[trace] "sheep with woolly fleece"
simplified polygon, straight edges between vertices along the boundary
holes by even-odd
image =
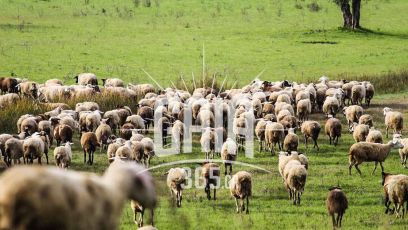
[[[387,214],[390,210],[389,206],[390,206],[391,203],[389,193],[389,184],[402,179],[408,179],[408,176],[403,174],[394,175],[394,174],[382,172],[382,182],[384,194],[384,204],[386,209],[385,210],[385,214]]]
[[[324,88],[318,88],[316,92],[316,104],[317,108],[315,108],[319,111],[322,111],[323,105],[325,101],[326,97],[326,90],[328,89]]]
[[[141,141],[131,141],[132,159],[136,161],[138,163],[142,163],[144,159],[145,155],[144,152],[145,148]]]
[[[80,85],[89,85],[87,84],[94,85],[98,85],[98,81],[96,75],[92,73],[81,73],[74,77],[75,79],[75,83],[79,84]]]
[[[328,115],[332,115],[334,118],[336,114],[337,114],[340,107],[340,105],[339,101],[335,95],[334,96],[330,96],[326,97],[326,98],[323,104],[323,111],[328,117]]]
[[[116,138],[114,142],[113,142],[108,145],[107,154],[108,162],[111,163],[115,160],[116,152],[118,148],[124,145],[125,141],[124,139],[120,138]]]
[[[295,97],[295,101],[297,105],[300,100],[309,99],[310,101],[310,94],[309,92],[305,90],[300,90],[302,91],[297,92]]]
[[[32,164],[34,159],[38,159],[38,164],[41,164],[41,160],[42,156],[45,152],[46,148],[46,144],[38,133],[36,133],[24,140],[23,145],[23,160],[25,164]],[[49,163],[48,158],[48,154],[45,154],[46,158],[47,164]]]
[[[231,175],[232,171],[232,162],[236,160],[238,149],[237,145],[233,139],[229,138],[227,138],[227,139],[222,146],[221,151],[221,158],[223,161],[225,168],[225,173],[223,174],[227,175],[228,170],[227,168],[229,165],[229,175]]]
[[[6,141],[14,137],[10,134],[0,134],[0,151],[2,152],[3,156],[6,156],[5,145]],[[7,163],[6,159],[5,160]]]
[[[156,126],[154,127],[154,131],[155,135],[157,133],[161,135],[162,145],[165,146],[167,145],[167,142],[170,125],[170,120],[166,117],[161,117],[157,122]]]
[[[99,110],[99,105],[95,102],[86,101],[86,102],[77,103],[75,107],[75,111],[79,113],[79,112],[84,111],[92,111]]]
[[[369,133],[367,134],[365,142],[366,140],[366,142],[377,143],[383,143],[383,139],[381,131],[374,129],[374,127],[373,127],[369,129]]]
[[[215,118],[213,112],[209,110],[200,110],[200,111],[197,116],[196,120],[196,124],[201,126],[203,128],[210,127],[214,127]]]
[[[317,148],[318,151],[319,149],[319,147],[317,141],[321,128],[320,124],[316,121],[306,121],[302,124],[301,128],[301,132],[302,132],[304,136],[306,150],[307,148],[307,146],[308,138],[312,138],[314,144],[313,148]]]
[[[101,118],[102,120],[101,114],[103,114],[103,112],[97,110],[87,114],[85,119],[86,127],[88,132],[94,132],[100,124]]]
[[[181,207],[182,197],[182,190],[183,190],[187,183],[187,179],[188,175],[186,170],[182,168],[172,168],[168,171],[167,176],[167,186],[169,187],[171,194],[171,196],[174,200],[174,196],[176,196],[176,205],[177,207]]]
[[[132,115],[132,111],[131,111],[130,107],[126,106],[122,106],[122,107],[116,109],[116,111],[120,119],[120,124],[122,125],[127,122],[126,121],[127,117]]]
[[[262,115],[262,105],[260,100],[258,99],[252,99],[251,103],[252,105],[253,111],[256,118],[260,118]]]
[[[38,122],[38,131],[40,132],[44,132],[48,135],[50,146],[52,145],[53,141],[53,128],[51,122],[46,120],[45,120]]]
[[[99,93],[100,95],[100,90],[98,86],[96,86],[88,84],[89,85],[83,86],[72,86],[74,90],[73,91],[71,95],[78,99],[85,98],[87,99],[98,95]]]
[[[284,139],[284,128],[282,124],[274,122],[270,122],[268,121],[266,125],[265,132],[265,145],[268,146],[269,149],[271,153],[274,153],[275,151],[275,146],[277,142],[278,146],[278,147],[281,151]]]
[[[61,168],[66,169],[70,166],[72,158],[72,153],[71,146],[74,143],[66,142],[64,146],[57,146],[54,150],[54,158],[56,165],[56,166]]]
[[[393,129],[394,133],[401,133],[403,128],[403,117],[402,113],[394,111],[391,110],[393,109],[386,107],[383,109],[384,117],[385,115],[386,134],[387,139],[388,137],[388,131],[389,129]]]
[[[148,137],[145,137],[140,141],[144,148],[144,152],[143,163],[146,167],[149,167],[150,161],[153,156],[155,156],[155,150],[154,143],[152,139]]]
[[[293,115],[295,115],[294,110],[291,104],[288,104],[283,102],[279,102],[275,104],[275,115],[280,114],[278,113],[282,110],[287,110]]]
[[[298,137],[295,133],[295,129],[294,128],[290,128],[288,129],[288,133],[285,137],[283,143],[283,149],[289,153],[293,151],[297,151],[298,146],[299,142],[299,138]]]
[[[151,84],[142,84],[134,85],[130,83],[128,84],[128,88],[134,91],[137,95],[142,97],[146,95],[147,93],[154,92],[156,91],[153,85]]]
[[[265,136],[265,132],[267,121],[264,119],[260,119],[256,125],[255,128],[255,134],[259,142],[259,151],[261,152],[264,148]]]
[[[355,105],[360,104],[362,107],[363,103],[363,100],[366,96],[366,88],[362,85],[355,85],[352,87],[351,98],[352,104]]]
[[[18,94],[12,93],[7,93],[9,94],[1,95],[0,96],[0,108],[3,108],[9,105],[15,104],[16,102],[20,100],[20,98]]]
[[[341,137],[342,127],[341,122],[339,119],[330,117],[326,122],[325,127],[325,133],[329,138],[329,144],[331,145],[333,141],[334,146],[337,146],[339,138]]]
[[[171,128],[171,133],[174,145],[175,145],[177,153],[178,151],[179,153],[183,145],[184,135],[185,127],[184,123],[179,120],[176,120],[173,125],[172,130]]]
[[[116,131],[120,125],[120,118],[116,110],[110,110],[112,111],[107,111],[103,114],[103,118],[108,120],[107,124],[108,124],[113,132],[114,133],[116,134]]]
[[[366,125],[359,124],[355,123],[353,123],[353,126],[351,130],[353,133],[353,139],[357,142],[367,141],[366,140],[366,138],[370,130],[368,126]]]
[[[82,134],[80,141],[81,146],[83,150],[84,156],[84,164],[87,163],[88,165],[92,165],[94,160],[94,153],[99,145],[96,135],[92,132],[87,132]],[[86,161],[86,154],[88,154],[88,161]]]
[[[132,142],[135,141],[141,141],[144,137],[145,136],[139,133],[135,130],[132,130],[132,135],[130,139]]]
[[[359,122],[360,117],[363,115],[364,111],[364,110],[361,106],[355,105],[350,105],[352,106],[344,107],[343,109],[343,113],[345,116],[347,120],[349,129],[351,131],[352,126],[354,122]]]
[[[373,127],[373,117],[371,115],[367,114],[363,114],[359,119],[358,123],[360,124],[364,124],[369,126],[370,128]]]
[[[291,160],[296,160],[300,162],[307,170],[308,168],[308,163],[309,165],[308,159],[304,154],[296,152],[297,151],[293,151],[290,153],[284,152],[280,152],[278,156],[278,167],[280,175],[284,178],[284,169],[287,163]]]
[[[134,125],[135,129],[138,129],[142,131],[145,130],[145,120],[139,115],[131,115],[126,118],[126,123],[130,123]]]
[[[103,119],[102,118],[101,123],[95,131],[95,134],[98,142],[100,146],[101,146],[100,151],[102,151],[102,149],[107,149],[108,143],[108,139],[112,134],[113,133],[111,127],[107,124],[109,123],[109,119]]]
[[[301,164],[300,161],[296,160],[290,160],[285,166],[284,170],[283,170],[285,185],[289,193],[290,199],[293,199],[293,204],[296,205],[300,205],[300,202],[303,191],[306,184],[307,175],[307,171],[304,165]]]
[[[47,118],[56,117],[61,113],[63,109],[60,107],[58,107],[50,111],[45,112],[44,114]],[[19,118],[22,119],[23,119],[23,115],[22,117]],[[22,121],[21,119],[20,123],[20,125]]]
[[[289,110],[283,109],[285,110],[281,110],[277,115],[277,120],[279,123],[282,119],[283,121],[283,118],[287,116],[291,116],[292,115]]]
[[[132,149],[132,142],[128,140],[121,146],[116,150],[115,157],[117,157],[121,159],[122,160],[130,161],[135,160],[133,156]]]
[[[344,93],[342,89],[334,88],[328,88],[326,91],[326,97],[335,97],[338,101],[340,106],[341,104],[342,106],[342,102],[344,97]]]
[[[274,109],[275,109],[273,104],[269,102],[267,102],[263,104],[262,114],[264,115],[264,116],[268,114],[272,114],[274,113]]]
[[[246,214],[250,213],[249,212],[249,199],[252,195],[252,178],[251,174],[245,171],[240,171],[235,174],[231,178],[229,186],[231,195],[235,198],[236,204],[236,212],[238,213],[246,210]],[[246,205],[245,207],[244,201],[246,198]],[[238,200],[240,200],[240,204],[238,204]]]
[[[311,114],[311,109],[312,107],[310,99],[302,99],[297,102],[297,115],[299,119],[299,121],[303,122],[304,121],[309,119],[309,114]]]
[[[123,80],[122,80],[118,78],[108,78],[106,79],[102,79],[103,86],[108,87],[124,87],[124,83]]]
[[[137,112],[137,114],[141,116],[145,122],[145,129],[149,129],[150,124],[154,123],[153,122],[154,116],[154,112],[152,108],[148,106],[141,106]]]
[[[129,199],[137,201],[144,207],[153,209],[157,203],[156,193],[151,175],[140,166],[133,163],[115,163],[110,166],[103,176],[93,174],[61,170],[55,167],[14,167],[3,174],[0,178],[1,187],[0,192],[0,206],[4,212],[0,217],[0,229],[57,229],[63,227],[68,229],[89,230],[112,230],[119,229],[120,219],[125,202]],[[22,202],[27,205],[18,206]],[[41,177],[41,183],[37,182]]]
[[[365,82],[362,82],[362,84],[365,88],[366,90],[365,99],[365,103],[369,108],[372,98],[373,98],[375,93],[375,90],[374,85],[367,81],[363,81]]]
[[[361,171],[357,166],[364,162],[375,162],[375,167],[372,173],[373,175],[379,162],[382,169],[382,172],[384,172],[384,168],[382,163],[384,162],[393,148],[403,148],[404,146],[398,137],[394,137],[393,139],[386,144],[373,143],[365,142],[359,142],[354,144],[350,147],[349,154],[349,172],[350,176],[353,165],[361,176]]]
[[[203,131],[200,139],[201,149],[205,154],[205,159],[213,159],[214,157],[216,144],[216,140],[218,139],[216,132],[209,127],[205,127]]]
[[[353,81],[345,83],[342,87],[342,89],[344,93],[343,101],[343,105],[346,105],[346,99],[347,101],[347,105],[350,105],[351,98],[352,92],[352,88],[353,86],[358,84],[358,82]]]
[[[17,124],[17,132],[19,133],[23,130],[24,132],[24,129],[21,129],[21,125],[24,120],[28,118],[33,118],[34,116],[30,114],[27,114],[20,116],[18,120],[17,121],[16,126]]]
[[[27,81],[19,83],[17,86],[16,85],[18,91],[24,96],[30,98],[37,99],[38,95],[38,91],[39,87],[38,83],[37,83],[33,81]]]
[[[405,146],[401,149],[399,149],[399,152],[401,163],[404,167],[405,168],[407,168],[406,163],[408,156],[408,138],[403,138],[405,139],[401,139],[401,143]]]
[[[16,163],[20,164],[21,162],[20,160],[22,156],[23,158],[24,152],[23,145],[24,141],[12,137],[7,140],[4,145],[5,147],[5,160],[8,165],[11,166],[11,162],[13,161],[14,166]]]
[[[332,219],[333,228],[340,227],[341,227],[341,223],[345,212],[348,207],[348,201],[346,196],[340,187],[331,187],[327,196],[326,202],[326,206],[328,210],[329,215],[333,218]],[[335,216],[337,213],[337,219]]]
[[[22,119],[20,131],[27,130],[28,132],[28,133],[32,134],[38,131],[38,125],[36,117],[31,117],[33,116],[29,117],[28,117],[23,120]]]
[[[220,168],[217,164],[209,162],[210,163],[204,163],[204,164],[201,169],[201,175],[204,179],[205,183],[205,190],[207,197],[208,200],[211,200],[211,185],[213,186],[214,190],[214,194],[213,199],[216,200],[216,192],[217,184],[220,178]]]
[[[404,218],[405,212],[406,210],[404,206],[405,203],[408,202],[408,178],[403,177],[405,178],[394,179],[396,180],[391,180],[388,185],[388,190],[389,202],[394,203],[395,209],[395,213],[398,219],[398,217]],[[400,214],[400,210],[402,207],[402,217]]]
[[[276,101],[277,103],[279,102],[283,102],[289,104],[293,103],[292,102],[291,97],[289,95],[285,94],[281,94],[277,97]]]
[[[58,146],[62,143],[66,143],[67,141],[72,142],[73,133],[73,129],[69,126],[64,124],[61,124],[57,123],[54,127],[53,135],[55,140],[56,140]]]
[[[80,130],[80,126],[78,122],[73,118],[70,116],[65,116],[60,119],[59,124],[61,124],[68,125],[74,132],[74,130],[78,130],[78,132],[82,131]]]
[[[49,79],[45,81],[44,86],[46,87],[51,86],[58,85],[62,86],[63,85],[63,81],[59,79]]]
[[[5,78],[1,77],[0,80],[0,89],[1,93],[17,93],[16,87],[18,83],[17,79],[15,78],[9,77]]]

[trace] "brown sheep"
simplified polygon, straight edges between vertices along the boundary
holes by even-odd
[[[325,132],[328,137],[329,137],[329,142],[331,146],[332,142],[332,140],[335,147],[338,143],[338,140],[341,135],[342,127],[341,122],[339,119],[335,118],[329,118],[326,123],[325,126]]]
[[[84,156],[84,164],[86,163],[89,165],[92,165],[94,160],[94,153],[99,145],[96,135],[92,132],[87,132],[82,134],[80,142],[83,150]],[[88,161],[86,162],[86,154],[90,155],[89,156]]]
[[[289,153],[290,153],[293,151],[297,151],[298,146],[299,142],[299,138],[298,137],[295,133],[293,128],[290,128],[288,132],[288,133],[284,139],[283,145],[283,149]]]
[[[396,180],[404,179],[408,178],[408,176],[402,174],[396,175],[395,175],[388,173],[382,172],[382,182],[384,193],[384,204],[386,209],[385,210],[385,214],[387,214],[390,210],[389,205],[390,207],[391,202],[389,198],[389,192],[388,185],[392,182]]]
[[[17,83],[18,85],[17,79],[8,77],[6,78],[0,78],[0,87],[1,93],[17,93],[17,87],[16,89]]]
[[[61,143],[66,143],[67,141],[72,142],[73,132],[72,128],[70,126],[63,124],[58,124],[54,129],[54,139],[56,140],[57,144],[57,146],[60,146]]]
[[[130,139],[132,136],[132,130],[135,129],[134,125],[130,123],[127,123],[123,124],[123,125],[120,130],[120,137],[126,140],[130,140]]]
[[[212,184],[214,187],[214,200],[216,200],[216,189],[217,185],[220,175],[220,168],[217,164],[213,163],[205,163],[202,168],[201,174],[205,181],[205,191],[207,195],[208,200],[211,200],[211,193],[210,189]]]
[[[316,121],[306,121],[302,124],[301,128],[301,132],[303,133],[305,141],[305,146],[307,150],[307,144],[308,138],[312,138],[314,144],[313,148],[317,147],[317,150],[319,150],[319,145],[318,147],[317,141],[321,128],[320,124]]]
[[[145,129],[148,130],[151,123],[152,125],[154,117],[154,112],[152,108],[147,106],[143,106],[138,110],[137,114],[141,116],[146,122],[145,123]]]
[[[348,207],[348,201],[346,196],[340,187],[332,187],[328,190],[331,192],[329,192],[327,197],[326,204],[328,211],[329,214],[332,218],[333,228],[337,227],[341,227],[341,224],[343,216],[345,212]],[[337,218],[334,217],[337,212]]]

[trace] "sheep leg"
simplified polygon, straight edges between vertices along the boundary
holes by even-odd
[[[317,143],[317,139],[313,139],[314,143],[314,144],[313,148],[317,147],[318,152],[319,151],[319,147]]]
[[[41,161],[41,157],[38,157],[38,164],[41,165],[42,164]],[[32,158],[32,160],[33,160],[33,159]]]
[[[333,227],[336,227],[337,225],[335,218],[335,214],[332,214],[331,217],[332,217],[332,221]]]
[[[239,199],[235,198],[236,206],[236,213],[239,213],[240,211],[239,207],[238,200]]]
[[[145,209],[143,207],[141,210],[141,214],[139,218],[139,227],[142,227],[144,223],[143,224],[144,214]]]
[[[249,214],[249,198],[247,195],[246,200],[246,214]]]
[[[330,135],[329,137],[329,143],[331,146],[332,143],[332,139]]]
[[[232,163],[230,163],[230,171],[229,175],[233,174],[232,173]]]
[[[227,175],[227,163],[225,161],[224,165],[225,167],[225,171],[224,175]]]
[[[307,139],[308,139],[306,135],[304,135],[305,148],[307,149],[307,141],[308,143]]]
[[[216,200],[216,188],[214,186],[214,200]]]
[[[83,149],[84,157],[84,164],[86,164],[86,153],[85,149]]]
[[[362,175],[362,174],[359,168],[358,169],[358,164],[356,164],[354,165],[356,169],[360,175],[361,177]]]
[[[388,132],[389,128],[387,124],[386,129],[386,138],[388,138]]]
[[[48,166],[49,162],[48,154],[45,154],[47,164]]]
[[[373,176],[374,174],[378,164],[378,161],[375,161],[375,165],[374,169],[372,173]]]
[[[382,170],[382,172],[384,172],[384,168],[382,162],[379,162]]]
[[[210,187],[208,183],[208,181],[205,188],[205,191],[207,195],[207,199],[210,200],[211,200]]]

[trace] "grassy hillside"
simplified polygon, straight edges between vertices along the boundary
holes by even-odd
[[[161,82],[175,78],[182,73],[190,77],[193,70],[197,76],[202,74],[201,65],[203,44],[205,44],[206,67],[212,71],[230,75],[230,79],[248,80],[266,68],[264,77],[270,79],[286,79],[313,78],[325,74],[332,76],[342,73],[359,74],[371,74],[401,69],[407,66],[408,61],[408,19],[402,12],[408,11],[408,2],[404,0],[385,1],[381,0],[362,1],[362,26],[370,30],[357,32],[343,31],[337,28],[342,24],[341,13],[337,7],[328,0],[313,1],[319,5],[318,11],[310,9],[310,0],[262,0],[247,1],[237,0],[203,1],[151,0],[151,7],[144,7],[144,0],[82,0],[78,1],[46,0],[27,1],[23,0],[0,0],[0,75],[14,74],[41,81],[53,77],[69,79],[78,72],[90,71],[102,76],[118,76],[133,82],[145,82],[149,81],[141,70],[142,67]]]

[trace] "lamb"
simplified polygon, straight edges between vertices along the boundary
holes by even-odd
[[[122,80],[118,78],[110,78],[106,79],[102,79],[103,85],[103,86],[108,87],[124,87],[124,83],[123,80]]]
[[[32,164],[34,159],[38,159],[38,164],[41,164],[41,158],[46,149],[46,145],[38,133],[35,133],[30,137],[24,140],[23,145],[23,149],[24,153],[23,156],[23,160],[25,164]],[[47,164],[49,163],[48,158],[48,154],[45,154],[46,158]]]
[[[98,81],[96,75],[92,73],[82,73],[74,77],[76,78],[75,83],[79,84],[80,85],[88,85],[88,84],[97,86],[98,85]]]
[[[176,151],[179,152],[180,152],[182,145],[183,147],[184,132],[185,128],[184,123],[178,120],[176,120],[173,125],[171,132],[174,143],[176,147]]]
[[[356,142],[358,142],[365,141],[367,136],[369,132],[369,127],[367,125],[363,125],[355,123],[354,123],[352,128],[351,131],[353,131],[353,137]]]
[[[311,114],[311,109],[312,107],[310,99],[301,99],[303,100],[299,100],[297,104],[297,115],[299,119],[299,121],[303,122],[304,121],[309,119],[309,114]]]
[[[288,133],[284,139],[283,144],[283,149],[289,153],[292,151],[297,151],[298,146],[299,142],[299,138],[298,137],[295,133],[295,129],[291,128],[289,128]]]
[[[186,185],[187,183],[187,179],[188,175],[186,170],[182,168],[172,168],[168,171],[167,176],[167,186],[169,187],[171,194],[171,196],[174,200],[174,194],[176,197],[176,203],[177,207],[181,207],[182,197],[182,191]]]
[[[352,126],[354,122],[358,122],[360,118],[363,114],[364,110],[361,106],[355,105],[351,105],[353,106],[344,107],[343,110],[343,114],[345,115],[348,122],[349,130],[351,131]]]
[[[373,129],[375,128],[370,128],[369,132],[366,138],[366,142],[377,143],[383,143],[383,138],[381,132],[378,130]]]
[[[336,96],[336,93],[334,96],[330,96],[326,97],[326,98],[323,105],[323,112],[327,115],[331,114],[334,118],[338,112],[340,105],[339,101]]]
[[[349,175],[351,175],[351,170],[353,165],[361,176],[361,171],[357,166],[364,162],[370,162],[375,161],[375,167],[372,173],[373,175],[379,162],[383,173],[384,171],[383,163],[388,156],[392,148],[403,148],[404,146],[399,139],[399,138],[395,137],[386,144],[373,143],[365,142],[359,142],[354,144],[350,147],[349,154]]]
[[[340,227],[341,227],[341,224],[343,216],[345,212],[348,207],[348,201],[346,196],[340,187],[332,187],[328,190],[331,192],[329,192],[326,200],[326,204],[328,211],[329,214],[332,218],[333,228]],[[337,214],[337,219],[335,216],[336,212]]]
[[[216,200],[216,191],[217,185],[220,175],[220,168],[217,164],[209,162],[210,163],[205,163],[202,167],[201,174],[205,181],[205,191],[207,195],[207,199],[210,200],[211,200],[211,193],[210,188],[211,190],[211,184],[214,188],[214,200]]]
[[[275,151],[275,147],[276,143],[277,143],[280,150],[282,149],[282,147],[284,139],[284,128],[282,124],[274,122],[269,122],[268,120],[265,130],[265,143],[268,147],[271,153],[274,153]]]
[[[21,163],[20,158],[23,157],[24,152],[23,147],[23,140],[20,140],[16,138],[11,138],[6,141],[5,142],[4,147],[5,145],[5,159],[4,159],[9,166],[11,166],[11,162],[13,159],[13,161],[14,166],[17,162],[19,164]]]
[[[373,127],[373,117],[371,115],[367,114],[363,114],[359,119],[358,123],[360,124],[364,124],[369,126],[370,128]]]
[[[352,104],[355,105],[360,104],[362,107],[363,103],[362,102],[363,100],[366,96],[366,88],[362,85],[355,85],[352,87],[351,98]]]
[[[227,138],[226,142],[222,145],[221,154],[221,158],[223,161],[225,168],[225,173],[223,174],[227,175],[227,171],[228,171],[227,167],[229,164],[229,172],[230,176],[232,172],[232,167],[233,161],[235,161],[236,160],[238,148],[237,145],[233,139],[229,138]]]
[[[394,130],[394,134],[397,133],[401,134],[403,127],[403,117],[402,113],[393,111],[392,110],[391,108],[385,107],[383,110],[385,118],[386,132],[386,136],[388,139],[388,131],[390,128]]]
[[[0,217],[0,229],[57,229],[63,227],[68,229],[89,230],[112,230],[119,229],[120,217],[127,199],[135,200],[143,206],[152,209],[156,206],[157,200],[152,178],[144,168],[134,163],[115,163],[110,166],[103,176],[93,174],[70,171],[63,171],[57,168],[29,167],[14,167],[4,173],[0,178],[0,200],[0,208],[5,211]],[[37,182],[41,177],[41,183]],[[24,206],[19,205],[22,201]]]
[[[405,139],[401,139],[401,143],[405,146],[403,147],[405,148],[399,149],[399,153],[401,161],[401,164],[405,167],[403,168],[407,168],[406,163],[408,156],[408,138],[403,138]]]
[[[205,127],[200,139],[201,149],[205,154],[205,159],[210,159],[214,158],[215,149],[216,145],[216,141],[218,138],[216,132],[209,127]]]
[[[307,171],[304,165],[300,165],[302,164],[297,160],[290,160],[285,166],[284,171],[283,169],[284,174],[285,186],[288,190],[290,197],[290,199],[293,199],[293,204],[296,205],[300,205],[301,196],[304,190],[305,185],[306,183],[307,175]]]
[[[72,156],[71,145],[73,145],[73,143],[67,142],[66,141],[65,146],[59,146],[54,149],[54,159],[57,167],[59,167],[63,169],[67,169],[70,165],[71,164]]]
[[[229,184],[230,190],[231,195],[235,198],[236,204],[236,212],[238,213],[246,210],[246,214],[249,214],[249,199],[252,195],[252,178],[251,174],[245,171],[240,171],[235,174],[232,177]],[[244,201],[246,198],[246,208],[244,202]],[[240,204],[238,204],[238,199],[240,200]]]
[[[303,133],[305,141],[305,146],[307,150],[307,146],[308,138],[312,138],[314,144],[313,148],[317,147],[317,150],[319,150],[319,145],[318,147],[317,141],[321,128],[320,124],[316,121],[306,121],[302,124],[301,128],[301,132]]]
[[[94,160],[94,153],[99,145],[96,135],[92,132],[87,132],[82,135],[80,140],[81,146],[83,150],[84,156],[84,164],[87,163],[88,165],[92,165]],[[88,161],[86,161],[86,154],[89,154]]]
[[[335,118],[330,118],[326,121],[325,128],[325,132],[328,137],[329,137],[329,141],[330,145],[331,145],[333,141],[334,146],[337,146],[338,142],[338,140],[341,136],[342,128],[341,122],[339,119]]]
[[[107,149],[108,143],[107,144],[108,139],[112,134],[112,130],[110,126],[108,125],[109,121],[109,119],[103,119],[102,118],[101,123],[98,127],[95,132],[96,137],[98,142],[101,147],[100,149],[102,152],[102,149]]]

